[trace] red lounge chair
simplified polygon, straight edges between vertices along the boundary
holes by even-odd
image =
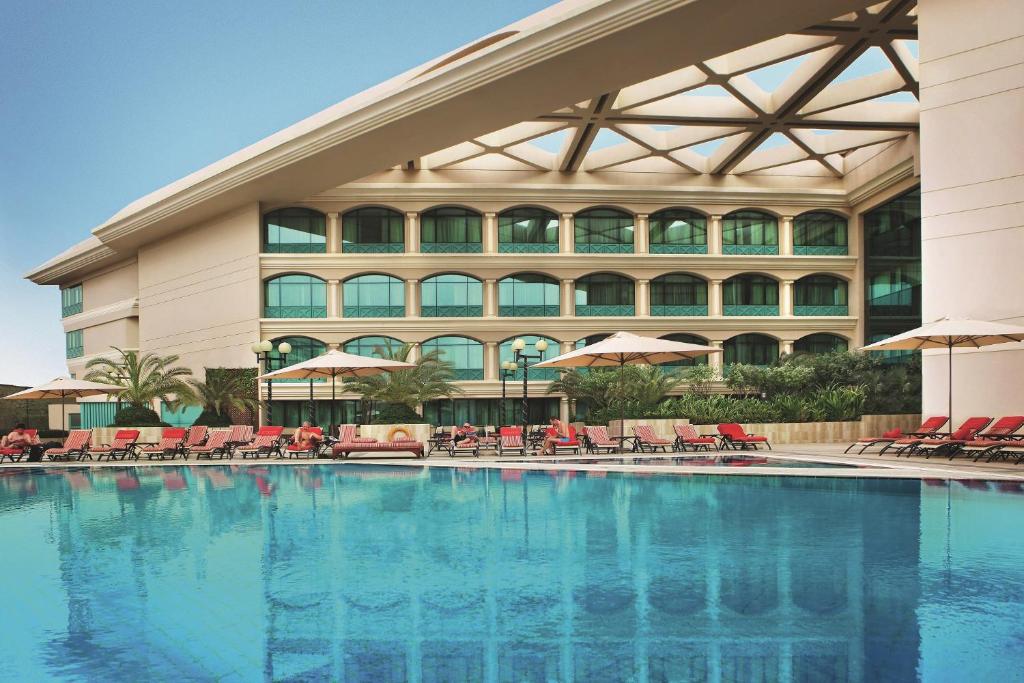
[[[988,454],[990,462],[999,458],[998,454],[1005,446],[1022,445],[1020,439],[1024,438],[1024,434],[1016,434],[1024,425],[1024,416],[1007,416],[999,419],[993,425],[983,432],[978,433],[975,438],[960,446],[952,457],[961,452],[975,455],[975,462]]]
[[[180,454],[184,459],[185,455],[182,450],[182,446],[186,437],[186,430],[183,428],[164,428],[162,434],[160,442],[155,445],[144,446],[138,453],[145,455],[151,460],[157,458],[162,460],[168,457],[173,460]]]
[[[192,448],[202,445],[208,437],[208,427],[203,425],[194,425],[189,427],[186,439],[183,448],[186,459]]]
[[[609,437],[606,426],[584,426],[584,440],[587,451],[595,454],[602,450],[606,453],[615,453],[620,451],[620,446],[619,442]]]
[[[348,458],[352,452],[411,452],[418,458],[422,458],[424,451],[422,443],[414,440],[402,440],[398,441],[383,441],[338,443],[333,446],[332,452],[334,457]]]
[[[889,430],[879,437],[867,437],[859,439],[843,452],[848,453],[853,447],[862,446],[858,453],[862,453],[871,446],[882,445],[882,449],[877,453],[880,455],[890,448],[893,443],[899,439],[912,437],[927,438],[937,437],[941,429],[945,426],[949,419],[945,416],[932,416],[927,419],[915,430],[904,434],[898,429]]]
[[[673,429],[676,436],[675,443],[675,449],[685,452],[689,446],[695,451],[703,450],[710,451],[713,445],[717,449],[718,442],[713,436],[702,436],[697,433],[693,425],[688,424],[674,424]]]
[[[339,443],[373,443],[377,441],[376,439],[368,437],[362,437],[356,436],[356,432],[357,426],[353,424],[339,425],[339,435],[338,439]]]
[[[312,447],[307,448],[295,443],[289,443],[282,455],[290,457],[296,457],[305,456],[311,458],[316,458],[320,456],[327,446],[323,439],[323,429],[320,427],[310,427],[308,431],[321,437]]]
[[[567,430],[568,438],[566,441],[556,441],[553,447],[556,455],[558,455],[560,451],[564,451],[571,455],[580,455],[580,444],[575,427],[569,425]],[[545,432],[546,436],[557,436],[557,431],[553,428],[549,428]]]
[[[191,453],[195,454],[196,459],[198,460],[204,457],[211,459],[215,456],[221,458],[230,456],[231,447],[229,441],[231,434],[231,430],[219,430],[217,431],[211,431],[205,443],[197,446],[193,446],[189,449]]]
[[[88,449],[92,433],[92,430],[71,430],[62,447],[47,449],[44,454],[52,461],[61,460],[69,460],[73,456],[79,460]]]
[[[247,444],[253,439],[253,427],[250,425],[231,425],[227,441],[231,449],[237,446]]]
[[[632,429],[634,434],[637,438],[637,446],[641,452],[649,452],[654,453],[660,449],[663,452],[668,452],[668,448],[674,445],[672,441],[658,437],[650,425],[642,424],[636,424]]]
[[[236,447],[235,451],[244,458],[251,456],[258,459],[262,455],[269,457],[275,453],[279,453],[280,449],[279,441],[284,428],[280,426],[264,426],[259,429],[251,441],[247,444]]]
[[[951,452],[955,455],[956,451],[966,442],[974,440],[979,432],[992,422],[992,417],[972,417],[963,422],[960,427],[947,437],[918,439],[912,443],[903,447],[896,455],[905,454],[909,455],[927,453],[926,457],[930,458],[932,454],[939,452]]]
[[[525,445],[522,436],[522,428],[517,426],[515,427],[502,427],[499,429],[498,456],[511,455],[518,455],[525,458],[526,454]]]
[[[18,446],[14,447],[6,447],[0,448],[0,464],[8,457],[12,462],[19,462],[23,457],[27,457],[31,451],[31,446]],[[25,429],[24,432],[30,439],[38,435],[38,429]]]
[[[772,449],[766,436],[747,434],[738,423],[724,423],[718,425],[718,429],[723,445],[728,446],[734,449],[745,449],[749,447],[758,450],[758,444],[764,444],[770,451]]]
[[[128,457],[135,455],[135,445],[138,439],[140,432],[139,430],[118,430],[115,434],[114,438],[111,444],[92,447],[79,458],[81,459],[87,458],[91,459],[94,454],[97,461],[101,460],[106,457],[110,460],[118,459],[123,460]]]

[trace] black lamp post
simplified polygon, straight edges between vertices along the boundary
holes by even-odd
[[[506,381],[514,377],[515,372],[518,366],[512,361],[506,361],[501,364],[500,370],[501,390],[501,401],[499,411],[499,418],[500,426],[505,426],[506,394]]]
[[[521,367],[523,371],[522,414],[523,435],[524,443],[527,436],[528,422],[528,374],[529,362],[543,360],[548,344],[546,340],[540,339],[533,344],[538,353],[530,354],[525,353],[526,343],[524,339],[518,338],[513,341],[511,348],[514,352],[514,363],[517,367]]]
[[[252,345],[251,350],[256,354],[258,367],[262,361],[264,369],[263,374],[270,373],[273,369],[271,366],[273,343],[267,339]],[[272,380],[267,378],[267,390],[266,421],[267,425],[273,425],[272,408]],[[277,349],[280,360],[279,366],[284,367],[288,355],[292,350],[291,345],[287,342],[283,342],[278,345]]]

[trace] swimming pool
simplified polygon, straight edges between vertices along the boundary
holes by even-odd
[[[506,462],[538,464],[591,464],[620,465],[706,467],[759,467],[808,468],[857,468],[859,465],[836,462],[825,462],[806,460],[795,460],[772,456],[744,454],[698,453],[683,454],[657,454],[614,456],[593,456],[550,458],[533,458],[522,460],[510,460]]]
[[[671,680],[1010,680],[1024,670],[1024,562],[1024,487],[1005,483],[784,477],[636,476],[627,474],[353,465],[324,466],[107,468],[6,472],[0,479],[0,538],[6,551],[0,588],[4,650],[0,670],[2,680],[283,680],[422,681]]]

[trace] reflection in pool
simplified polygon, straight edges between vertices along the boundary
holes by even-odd
[[[1024,487],[1015,483],[780,477],[646,476],[606,473],[333,465],[6,471],[0,477],[0,539],[8,552],[0,595],[6,645],[0,679],[237,680],[469,681],[626,680],[1002,680],[1024,669],[1024,544],[1020,543]]]

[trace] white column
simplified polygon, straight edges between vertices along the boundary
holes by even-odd
[[[574,280],[570,279],[565,279],[560,281],[561,309],[561,316],[566,317],[575,317],[575,312],[574,305],[575,297]]]
[[[415,279],[409,279],[405,281],[405,294],[406,318],[418,318],[420,315],[420,293],[419,280]]]
[[[724,353],[711,353],[708,356],[710,366],[716,369],[716,375],[721,378],[724,365]],[[719,348],[723,348],[724,342],[720,340],[709,340],[709,345]]]
[[[636,307],[635,314],[638,316],[650,316],[650,281],[646,279],[641,279],[636,281]]]
[[[482,241],[482,245],[483,253],[491,254],[498,252],[498,239],[496,213],[487,211],[484,215]]]
[[[421,356],[421,345],[419,342],[415,342],[410,345],[410,350],[407,358],[407,362],[412,363],[416,362]]]
[[[649,254],[649,218],[648,214],[637,214],[634,232],[634,251],[638,254]]]
[[[785,280],[781,282],[779,298],[780,308],[780,316],[785,317],[791,317],[793,314],[793,280]]]
[[[326,249],[327,253],[340,253],[342,244],[339,215],[339,212],[327,212],[326,231]]]
[[[485,342],[484,347],[484,380],[498,381],[498,357],[499,351],[497,342]]]
[[[483,283],[483,316],[489,318],[496,317],[497,313],[497,283],[496,279],[485,279]]]
[[[709,317],[719,317],[723,316],[722,279],[709,280],[709,290],[708,294],[709,312],[708,310]]]
[[[337,318],[341,317],[342,305],[342,290],[339,279],[327,280],[327,318]]]
[[[560,236],[560,253],[567,254],[574,253],[574,225],[573,214],[569,213],[561,213]]]
[[[406,212],[405,217],[404,235],[405,241],[405,251],[408,253],[416,253],[420,251],[420,243],[419,216],[418,212]]]
[[[794,350],[794,341],[790,340],[784,340],[780,342],[781,353],[787,355],[791,355]]]
[[[708,251],[709,254],[722,254],[722,216],[718,215],[711,215],[707,233]]]
[[[569,409],[569,401],[567,397],[563,396],[564,397],[560,397],[559,406],[559,419],[564,422],[568,422],[570,420]]]
[[[559,341],[560,349],[559,355],[567,353],[575,349],[575,341]]]
[[[793,216],[782,216],[781,221],[779,239],[780,255],[793,255]]]

